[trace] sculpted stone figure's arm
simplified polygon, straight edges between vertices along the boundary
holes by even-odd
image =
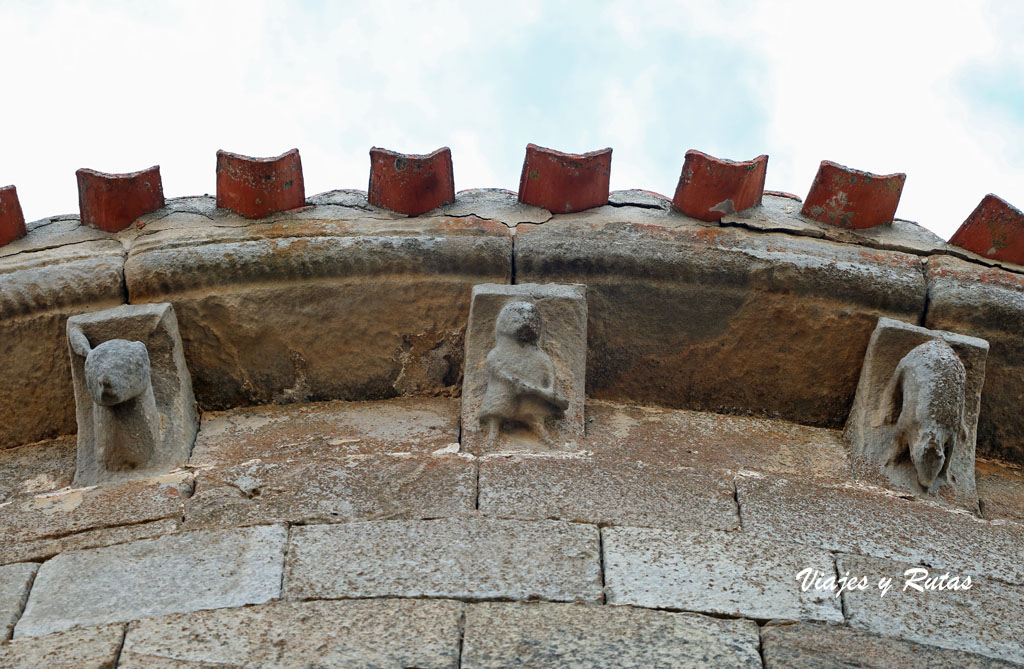
[[[528,394],[537,396],[557,407],[563,410],[568,406],[568,402],[556,394],[553,389],[540,387],[512,376],[503,370],[496,368],[491,370],[495,377],[509,383],[517,394]]]
[[[71,348],[78,356],[87,357],[92,348],[86,336],[77,325],[71,325],[68,329],[68,337]]]

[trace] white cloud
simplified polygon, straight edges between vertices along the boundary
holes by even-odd
[[[1024,73],[1024,50],[1018,37],[1024,10],[1011,4],[990,5],[956,2],[862,2],[852,5],[818,2],[717,4],[707,3],[685,6],[659,2],[619,9],[617,20],[621,33],[630,40],[650,29],[651,16],[679,31],[711,36],[724,43],[741,45],[757,55],[767,76],[759,85],[767,111],[765,116],[767,147],[751,147],[751,156],[760,151],[770,153],[768,187],[805,195],[822,158],[878,173],[906,172],[908,176],[898,215],[915,219],[947,238],[987,192],[995,190],[1024,207],[1024,163],[1011,162],[999,144],[1020,137],[1021,127],[964,101],[959,79],[975,64],[998,64]],[[732,72],[721,72],[723,86],[731,84]]]
[[[29,219],[77,209],[74,169],[84,166],[120,173],[161,163],[167,196],[213,192],[215,149],[271,156],[297,145],[302,153],[308,193],[341,187],[365,188],[372,144],[420,154],[448,144],[453,150],[457,188],[488,186],[516,189],[523,148],[528,140],[573,152],[613,146],[613,188],[647,188],[671,195],[686,148],[697,148],[738,160],[770,153],[768,187],[805,194],[821,158],[880,173],[904,170],[909,175],[898,215],[918,220],[947,237],[987,191],[1024,207],[1024,147],[1019,144],[1021,118],[964,98],[963,78],[976,67],[1024,72],[1024,47],[1018,37],[1024,10],[1013,4],[867,2],[845,7],[823,2],[640,3],[587,3],[385,2],[312,5],[256,0],[244,3],[190,2],[104,4],[6,2],[0,24],[0,50],[10,97],[4,104],[5,143],[0,183],[16,183]]]

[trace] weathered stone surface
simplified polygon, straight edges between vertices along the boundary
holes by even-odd
[[[688,466],[704,469],[755,470],[833,478],[849,478],[850,470],[846,447],[838,431],[801,425],[781,420],[727,415],[667,408],[630,406],[588,399],[586,408],[587,432],[585,447],[595,460],[640,462],[658,467]]]
[[[979,496],[981,503],[983,517],[991,519],[1010,519],[1024,523],[1024,468],[1008,465],[994,461],[978,460],[976,464],[976,477]]]
[[[990,345],[978,427],[978,454],[1024,464],[1024,413],[1021,408],[1024,397],[1024,339],[1021,335],[1021,324],[1024,320],[1024,275],[967,262],[947,256],[932,256],[927,262],[929,307],[924,325],[929,328],[953,331],[985,339]]]
[[[857,556],[838,555],[837,562],[838,572],[867,577],[872,586],[864,590],[849,590],[843,593],[844,608],[849,626],[925,644],[964,651],[1017,662],[1024,663],[1024,619],[1013,613],[1024,610],[1024,588],[974,577],[969,590],[927,590],[920,592],[904,585],[909,577],[905,570],[921,566]],[[883,599],[875,585],[881,577],[891,577],[893,586]],[[941,577],[946,570],[937,567],[928,570],[928,577]],[[949,573],[963,580],[964,574]]]
[[[671,199],[653,191],[638,189],[630,189],[626,190],[612,191],[609,196],[609,205],[615,207],[633,207],[658,210],[669,212],[671,208]]]
[[[0,449],[0,504],[20,495],[49,492],[69,485],[74,474],[76,445],[74,436],[67,436],[9,449]]]
[[[592,526],[552,521],[530,522],[460,518],[429,521],[390,521],[292,527],[284,594],[290,599],[373,597],[448,597],[469,600],[492,599],[543,599],[557,601],[601,601],[598,528]]]
[[[196,665],[280,667],[457,667],[459,656],[460,617],[464,606],[461,602],[414,600],[361,600],[330,602],[274,603],[261,606],[196,612],[140,621],[130,625],[118,665],[122,668]]]
[[[90,241],[109,240],[111,235],[96,229],[81,225],[77,214],[72,215],[59,215],[27,223],[27,236],[16,240],[0,248],[0,258]]]
[[[854,483],[831,485],[741,475],[735,481],[744,531],[766,538],[796,542],[829,550],[857,553],[928,565],[937,569],[957,570],[967,574],[987,576],[1024,584],[1024,524],[982,520],[964,511],[906,498],[893,492]]]
[[[225,527],[282,522],[326,523],[359,520],[412,519],[445,517],[472,513],[475,507],[476,491],[476,468],[473,462],[457,455],[431,456],[400,456],[378,455],[310,460],[305,457],[251,460],[234,466],[216,468],[198,473],[195,495],[189,499],[185,514],[185,527]]]
[[[0,641],[10,639],[15,625],[22,612],[32,582],[39,567],[37,563],[17,563],[0,567]]]
[[[843,615],[838,599],[816,591],[802,592],[796,574],[810,567],[831,575],[834,569],[833,557],[828,552],[761,539],[741,533],[726,533],[697,528],[684,531],[638,528],[603,528],[602,532],[607,603],[696,611],[761,619],[817,620],[841,623]]]
[[[253,225],[252,221],[237,213],[217,206],[215,196],[189,196],[168,200],[163,208],[140,217],[134,226],[116,235],[130,248],[134,244],[136,239],[159,232],[173,230],[185,232],[191,229],[212,227],[241,228]],[[301,210],[280,214],[284,216],[298,216]],[[278,216],[270,216],[269,220],[274,220]]]
[[[849,667],[862,667],[876,669],[889,669],[895,667],[910,669],[979,669],[1018,666],[983,656],[956,650],[942,649],[887,637],[839,625],[770,622],[761,629],[762,651],[765,669],[845,669]]]
[[[587,395],[594,398],[707,410],[765,414],[814,425],[837,427],[846,422],[867,343],[880,315],[916,321],[924,310],[925,287],[919,259],[915,256],[781,234],[754,233],[736,228],[711,228],[677,216],[658,224],[634,222],[636,209],[613,209],[619,219],[579,215],[557,219],[557,225],[518,226],[516,238],[516,282],[586,283],[588,292]]]
[[[453,217],[472,216],[483,219],[499,221],[512,228],[521,223],[544,223],[553,216],[547,209],[519,202],[516,192],[495,188],[469,189],[458,192],[454,203],[441,207],[437,212],[438,216]]]
[[[659,194],[642,191],[618,191],[614,196],[610,193],[608,204],[581,212],[566,214],[554,214],[548,223],[575,225],[584,222],[596,227],[600,227],[610,224],[618,224],[625,220],[637,225],[652,225],[658,227],[665,226],[673,229],[683,226],[697,226],[708,228],[715,226],[688,218],[684,214],[671,209],[670,201],[666,203]]]
[[[486,284],[473,287],[469,323],[466,334],[466,362],[463,388],[461,444],[470,453],[514,451],[575,451],[583,437],[587,307],[585,287],[569,285],[504,285]]]
[[[312,213],[318,219],[375,218],[385,220],[406,219],[403,214],[372,205],[368,202],[368,194],[366,190],[354,189],[336,189],[307,197],[307,205],[311,205],[308,211],[293,212],[288,215],[298,218],[312,218]],[[461,214],[451,214],[456,217]],[[478,218],[487,218],[485,215]]]
[[[65,332],[65,321],[69,315],[123,304],[123,249],[116,240],[76,244],[0,258],[0,359],[5,360],[5,372],[0,378],[0,447],[14,446],[76,432],[74,403]]]
[[[29,540],[7,543],[0,546],[0,564],[4,564],[28,560],[43,560],[64,552],[107,546],[166,535],[178,531],[179,517],[127,525],[97,528],[58,538]]]
[[[190,472],[177,471],[158,477],[101,487],[69,488],[31,496],[23,495],[0,507],[0,532],[18,543],[67,535],[88,530],[181,516],[186,498],[193,493],[193,478]]]
[[[687,528],[695,525],[724,530],[739,529],[739,520],[733,495],[732,476],[726,473],[715,474],[686,468],[665,468],[632,462],[599,462],[577,457],[506,456],[480,459],[479,494],[479,510],[486,515],[508,518],[531,519],[553,518],[604,525],[622,525],[636,527]]]
[[[795,235],[813,237],[879,249],[923,255],[951,252],[951,248],[942,238],[915,222],[895,218],[891,223],[860,230],[848,230],[821,223],[800,214],[801,202],[799,198],[765,192],[762,203],[741,212],[724,216],[720,221],[721,225],[742,227],[763,232],[783,232]]]
[[[143,305],[124,305],[110,309],[71,317],[66,325],[77,409],[78,439],[75,486],[87,486],[161,474],[186,463],[199,426],[190,375],[186,366],[175,314],[169,303]]]
[[[591,605],[536,603],[488,603],[468,605],[461,666],[469,668],[525,666],[598,667],[760,667],[757,624],[748,620],[719,620],[699,615]]]
[[[209,226],[159,232],[136,239],[126,264],[126,283],[133,302],[171,302],[175,308],[196,395],[203,409],[220,409],[249,404],[336,399],[378,399],[399,395],[426,395],[451,392],[461,373],[464,328],[468,317],[470,290],[475,283],[511,280],[511,239],[506,225],[469,218],[339,221],[281,216],[273,221],[244,227]]]
[[[213,608],[221,608],[263,603],[279,596],[286,531],[281,525],[230,530],[189,532],[109,547],[61,554],[43,564],[38,573],[23,615],[15,629],[15,637],[44,635],[78,626],[87,626]]]
[[[126,626],[122,624],[113,624],[108,626],[75,629],[38,638],[21,638],[5,644],[0,644],[0,665],[13,669],[36,669],[43,667],[58,669],[112,669],[116,665]]]
[[[724,215],[719,222],[724,226],[740,226],[761,232],[782,232],[795,235],[819,238],[825,238],[831,226],[823,226],[818,222],[802,216],[800,212],[802,201],[799,197],[789,197],[765,192],[760,203],[746,210]]]
[[[978,508],[975,481],[975,446],[988,343],[983,340],[950,332],[930,330],[883,317],[870,338],[855,399],[845,431],[856,468],[874,478],[915,494],[935,494],[974,511]]]
[[[251,459],[280,456],[315,459],[319,457],[383,453],[430,453],[459,443],[459,400],[447,398],[393,398],[374,402],[332,402],[265,406],[204,413],[201,426],[190,460],[191,466],[202,467],[223,463],[231,464]]]

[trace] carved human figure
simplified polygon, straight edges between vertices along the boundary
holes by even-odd
[[[158,445],[160,420],[153,391],[149,356],[146,345],[141,342],[116,339],[106,341],[93,348],[82,331],[73,327],[68,330],[71,347],[76,354],[84,357],[85,384],[93,403],[92,412],[96,449],[96,458],[101,467],[112,472],[134,470],[148,465]]]
[[[918,482],[924,490],[929,491],[945,482],[954,446],[966,439],[965,415],[966,375],[965,367],[948,343],[937,339],[916,346],[900,360],[886,389],[882,405],[883,421],[890,424],[895,422],[896,430],[888,462],[889,466],[905,466],[908,461],[915,469]]]
[[[546,445],[551,446],[551,441],[546,425],[549,419],[562,417],[569,402],[555,390],[555,368],[550,356],[538,346],[542,326],[540,314],[532,303],[524,301],[513,301],[503,307],[495,322],[495,346],[487,355],[485,365],[487,376],[486,390],[479,411],[480,424],[487,429],[487,440],[492,443],[496,441],[505,422],[522,423]]]

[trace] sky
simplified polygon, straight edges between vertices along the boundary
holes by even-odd
[[[1024,2],[658,2],[539,1],[493,2],[353,2],[248,0],[244,2],[63,2],[0,0],[1,121],[0,185],[16,184],[27,221],[77,211],[76,168],[83,167],[121,174],[159,164],[167,198],[215,192],[215,151],[270,157],[296,147],[301,152],[307,196],[336,188],[367,188],[371,145],[413,154],[451,147],[457,190],[480,187],[516,188],[527,142],[573,153],[613,147],[611,189],[641,188],[672,196],[686,151],[692,148],[735,161],[770,154],[766,188],[805,195],[823,158],[879,174],[908,174],[897,216],[917,221],[947,239],[989,191],[1024,208]]]

